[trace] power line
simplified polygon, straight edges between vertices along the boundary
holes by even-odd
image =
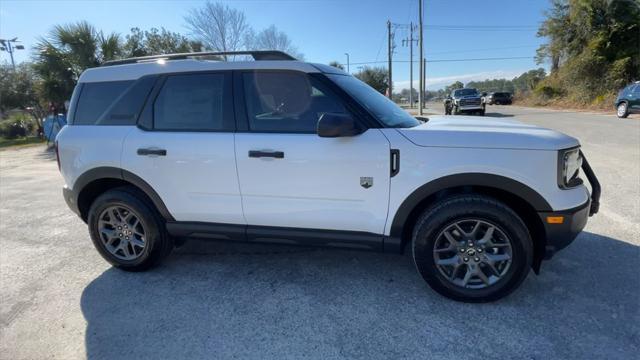
[[[424,26],[425,30],[434,31],[462,31],[485,32],[529,32],[537,29],[537,27],[527,28],[473,28],[465,27],[453,28],[455,27],[447,28],[436,28],[429,26]]]
[[[527,45],[529,46],[520,46],[498,47],[491,48],[471,49],[463,50],[445,51],[433,52],[426,54],[429,55],[440,54],[461,53],[486,51],[495,50],[506,50],[510,49],[531,48],[535,48],[538,46]]]
[[[483,61],[504,60],[527,59],[534,59],[534,56],[521,56],[517,57],[503,57],[481,58],[475,58],[453,59],[445,59],[427,60],[426,63],[449,62],[454,62],[477,61]],[[381,63],[385,63],[388,61],[368,61],[366,62],[352,62],[351,65],[363,65]],[[394,60],[394,62],[406,63],[410,60]]]

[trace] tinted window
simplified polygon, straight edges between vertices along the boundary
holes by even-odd
[[[383,95],[358,79],[352,76],[344,75],[330,75],[326,75],[356,100],[359,104],[365,108],[382,123],[388,127],[411,127],[419,125],[420,122]]]
[[[78,101],[78,105],[74,115],[73,124],[80,125],[93,125],[99,120],[105,111],[134,81],[118,81],[116,82],[106,82],[84,83],[82,87],[81,93]]]
[[[292,132],[315,133],[318,121],[321,115],[328,112],[337,113],[345,113],[346,111],[341,102],[313,79],[302,73],[284,72],[258,72],[242,74],[245,92],[247,114],[251,131],[277,132]]]
[[[132,85],[106,110],[98,121],[96,125],[135,125],[139,114],[148,96],[156,81],[156,76],[147,76],[138,80]]]
[[[154,129],[165,130],[227,130],[232,128],[233,117],[225,116],[224,106],[225,98],[229,96],[224,90],[225,86],[225,74],[194,74],[192,75],[177,75],[168,77],[157,97],[154,104]]]
[[[640,85],[636,85],[634,89],[632,91],[633,94],[640,94]]]

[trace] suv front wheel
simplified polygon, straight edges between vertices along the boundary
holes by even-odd
[[[620,118],[624,118],[628,117],[629,113],[628,112],[628,104],[625,102],[621,102],[617,107],[617,117]]]
[[[95,247],[104,258],[115,267],[129,271],[143,271],[157,264],[173,250],[173,243],[165,228],[164,222],[150,201],[136,189],[131,187],[121,187],[107,191],[96,198],[90,208],[88,218],[89,232]]]
[[[525,279],[531,266],[533,253],[532,242],[527,227],[515,212],[504,204],[490,197],[470,194],[449,197],[439,202],[426,210],[418,221],[413,232],[413,258],[419,272],[428,284],[436,291],[442,295],[458,301],[471,302],[485,302],[492,301],[505,297],[517,288]]]

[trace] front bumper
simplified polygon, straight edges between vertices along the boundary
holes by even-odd
[[[482,105],[457,105],[458,111],[469,111],[482,110]]]
[[[561,250],[569,245],[585,227],[588,219],[591,206],[591,200],[576,208],[555,212],[539,212],[538,214],[544,226],[546,241],[544,257],[545,260],[552,258],[557,251]],[[549,218],[562,219],[562,223],[549,223]]]
[[[583,160],[582,169],[591,186],[591,190],[590,199],[580,206],[570,209],[560,211],[546,212],[537,212],[544,226],[546,241],[544,259],[550,259],[558,251],[568,246],[586,226],[588,218],[598,212],[601,189],[599,182],[583,153],[582,156]]]

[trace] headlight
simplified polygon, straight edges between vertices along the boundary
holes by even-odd
[[[571,188],[582,184],[582,181],[579,176],[580,169],[582,165],[582,156],[579,147],[570,149],[559,151],[558,172],[558,185],[562,188]]]

